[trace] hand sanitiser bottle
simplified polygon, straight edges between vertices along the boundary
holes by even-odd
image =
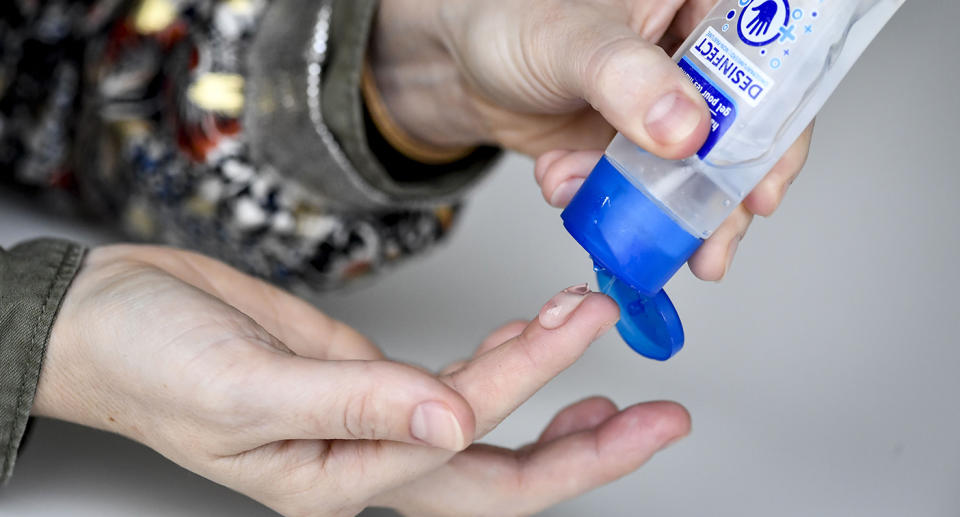
[[[593,257],[601,289],[617,301],[621,309],[620,334],[633,349],[651,359],[667,360],[683,347],[684,336],[679,317],[663,286],[755,187],[805,129],[871,41],[906,0],[721,0],[675,55],[675,60],[701,93],[713,115],[710,136],[695,157],[673,161],[656,158],[618,134],[562,216],[566,229]]]

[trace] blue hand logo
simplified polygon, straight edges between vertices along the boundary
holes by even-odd
[[[738,24],[738,29],[741,40],[751,46],[763,46],[771,44],[778,39],[779,33],[778,28],[787,24],[789,20],[790,10],[788,0],[754,0],[747,2],[741,0],[740,4],[747,4],[741,12]]]
[[[778,10],[777,3],[773,0],[767,0],[762,4],[750,10],[758,13],[754,19],[748,24],[747,28],[751,36],[763,36],[768,32],[772,21]]]

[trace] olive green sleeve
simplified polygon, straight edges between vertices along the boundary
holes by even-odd
[[[65,294],[80,267],[85,251],[84,247],[64,241],[50,240],[38,240],[19,245],[9,250],[0,249],[0,482],[6,481],[12,472],[17,453],[33,403],[46,347],[53,323]]]

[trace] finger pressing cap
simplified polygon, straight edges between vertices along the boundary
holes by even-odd
[[[677,159],[692,156],[703,144],[709,134],[710,116],[704,101],[676,65],[662,49],[640,38],[625,27],[612,26],[604,31],[592,31],[586,41],[575,40],[576,48],[564,55],[567,83],[572,92],[586,99],[609,122],[630,140],[655,154],[668,159]]]

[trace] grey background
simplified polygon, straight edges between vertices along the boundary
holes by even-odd
[[[592,347],[583,359],[527,403],[489,438],[494,443],[516,446],[533,437],[559,407],[590,394],[606,394],[622,405],[655,398],[684,402],[694,417],[694,433],[629,477],[552,510],[545,515],[766,516],[773,515],[960,516],[960,346],[960,309],[954,295],[960,291],[960,237],[956,228],[960,182],[955,158],[960,134],[960,79],[954,25],[960,17],[960,2],[911,2],[875,43],[820,116],[811,160],[778,215],[755,223],[726,282],[706,285],[684,271],[668,286],[688,329],[687,350],[665,365],[642,360],[611,334]],[[327,298],[323,308],[369,334],[395,357],[437,367],[467,354],[490,329],[516,316],[532,316],[557,289],[589,279],[590,266],[582,250],[563,232],[557,212],[545,206],[533,181],[531,161],[512,156],[476,194],[459,232],[448,246],[359,292]],[[20,463],[14,480],[0,495],[1,516],[265,516],[271,513],[248,500],[182,470],[144,448],[120,438],[44,420]],[[113,235],[48,216],[8,194],[0,196],[0,244],[43,234],[104,242]]]

